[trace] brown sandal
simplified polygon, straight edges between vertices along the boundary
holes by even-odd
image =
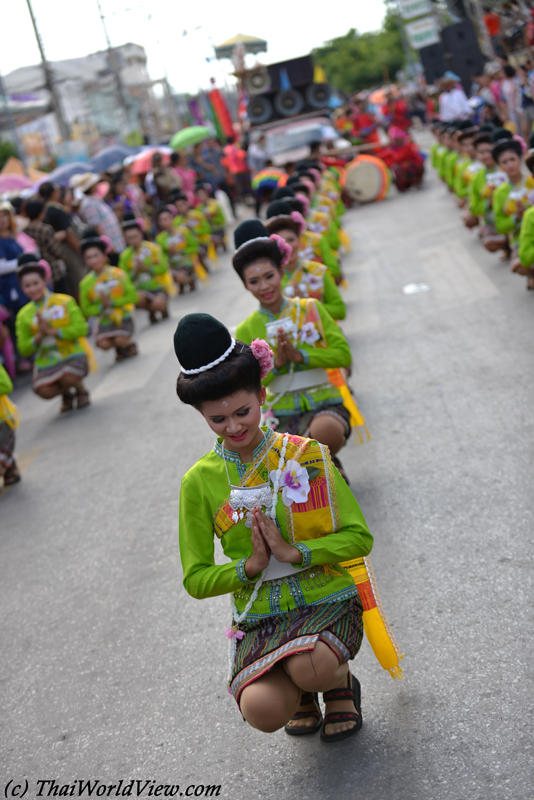
[[[343,711],[328,713],[325,715],[323,727],[321,733],[321,740],[325,742],[339,741],[354,735],[361,729],[363,723],[361,711],[361,688],[358,679],[349,672],[347,680],[347,688],[334,689],[323,693],[323,699],[325,703],[333,701],[350,699],[354,702],[355,712],[343,712]],[[326,725],[338,722],[346,722],[353,720],[356,724],[350,729],[333,734],[325,734]]]
[[[60,410],[61,413],[65,413],[70,411],[73,409],[74,395],[70,391],[62,394],[63,401]]]
[[[4,485],[5,487],[13,485],[21,481],[21,476],[18,470],[17,466],[15,462],[13,462],[13,465],[6,470],[4,474]]]
[[[306,692],[301,695],[301,706],[309,705],[314,701],[317,709],[305,711],[298,711],[292,716],[291,720],[297,720],[312,717],[317,720],[316,725],[312,726],[293,726],[287,725],[283,728],[287,734],[294,736],[298,736],[314,734],[320,730],[323,722],[323,716],[319,705],[317,693]]]
[[[80,409],[87,407],[90,403],[90,399],[89,394],[85,389],[81,391],[77,392],[77,408]]]

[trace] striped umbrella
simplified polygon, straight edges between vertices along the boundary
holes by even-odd
[[[268,167],[257,173],[252,179],[252,188],[255,193],[259,195],[266,190],[272,190],[278,186],[279,182],[283,178],[285,174],[282,170],[272,167]]]

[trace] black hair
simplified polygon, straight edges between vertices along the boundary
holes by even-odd
[[[14,209],[16,213],[20,213],[21,210],[24,203],[24,199],[21,197],[15,197],[10,199],[10,202]]]
[[[285,199],[283,200],[276,200],[270,203],[267,209],[266,213],[267,219],[281,215],[290,215],[291,209]]]
[[[513,66],[509,65],[511,64],[506,64],[503,69],[504,72],[507,77],[510,78],[514,77],[516,73],[516,71]]]
[[[263,238],[248,241],[237,250],[233,256],[232,263],[235,270],[244,284],[244,271],[250,264],[262,258],[270,260],[277,269],[281,270],[282,255],[276,242],[270,238],[262,237]]]
[[[181,372],[178,378],[176,389],[178,397],[183,403],[194,407],[199,410],[204,402],[215,401],[242,391],[253,393],[259,395],[261,388],[261,369],[259,361],[252,352],[250,345],[237,341],[233,350],[223,362],[206,371],[191,375],[187,375]]]
[[[176,151],[174,151],[171,155],[171,165],[173,165],[179,161],[180,155],[181,154]]]
[[[80,245],[83,254],[92,247],[98,248],[102,253],[106,253],[106,243],[101,239],[97,230],[93,227],[89,227],[84,230],[82,239]]]
[[[297,211],[303,216],[305,216],[305,207],[303,202],[299,198],[295,197],[288,197],[284,200],[290,207],[292,211]]]
[[[47,277],[45,268],[39,264],[39,256],[35,254],[23,253],[18,257],[17,264],[18,264],[17,271],[17,275],[19,282],[24,275],[34,272],[40,275],[45,281]]]
[[[168,197],[169,201],[174,203],[174,202],[178,201],[183,200],[187,201],[188,199],[186,194],[181,191],[182,190],[176,189],[178,190],[171,190]]]
[[[57,187],[50,181],[44,181],[39,187],[38,192],[40,197],[45,201],[49,200]]]
[[[45,205],[41,200],[29,200],[26,205],[25,211],[28,218],[32,221],[36,220],[42,213],[44,211]]]
[[[284,186],[282,187],[278,187],[275,191],[273,195],[273,201],[285,199],[289,197],[294,197],[295,193],[290,186]]]
[[[124,231],[128,229],[137,228],[144,236],[145,232],[137,220],[134,214],[132,212],[124,214],[123,219],[121,226]]]
[[[473,143],[475,148],[482,144],[492,144],[491,138],[491,134],[488,132],[480,132],[475,138]]]
[[[522,156],[522,148],[520,142],[514,139],[504,139],[495,143],[492,149],[492,155],[495,162],[497,163],[502,154],[508,151],[513,151],[520,159]]]
[[[173,214],[172,210],[168,207],[169,206],[164,204],[157,207],[155,215],[156,220],[158,219],[161,214],[165,212],[170,214],[173,215]]]
[[[310,195],[310,190],[308,186],[299,182],[296,182],[291,184],[291,188],[294,190],[295,194],[300,193],[298,192],[305,194],[309,199]]]

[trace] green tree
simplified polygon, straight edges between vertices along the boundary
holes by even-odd
[[[388,9],[381,31],[361,34],[355,29],[351,29],[346,35],[336,38],[313,50],[312,54],[315,62],[321,65],[331,83],[340,90],[347,93],[352,93],[384,83],[389,78],[394,81],[396,72],[404,66],[405,60],[397,19],[393,11]]]
[[[7,140],[0,139],[0,171],[11,156],[18,157],[18,153],[17,149],[13,143]]]

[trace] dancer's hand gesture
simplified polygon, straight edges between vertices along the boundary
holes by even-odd
[[[302,554],[298,549],[284,540],[276,523],[271,519],[259,508],[254,508],[251,513],[252,517],[252,530],[257,530],[262,537],[270,551],[279,562],[298,563],[302,563]]]

